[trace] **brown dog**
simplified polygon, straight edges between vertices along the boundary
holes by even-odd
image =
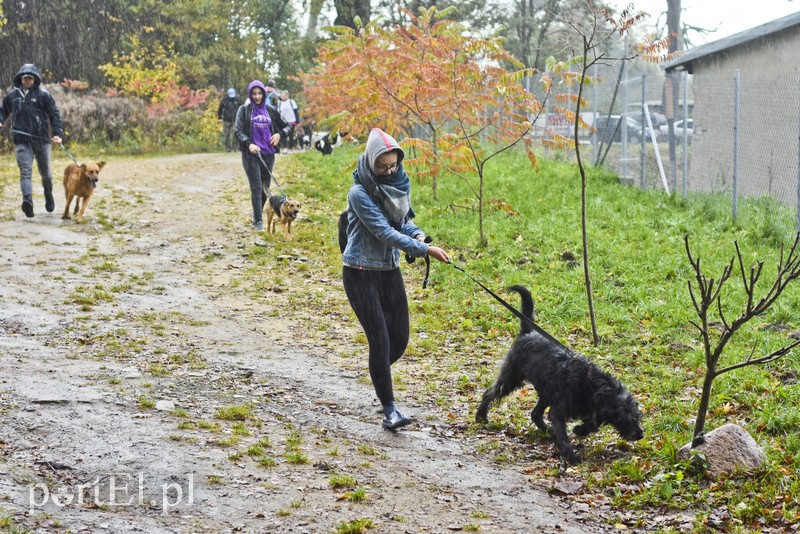
[[[269,197],[266,207],[267,230],[274,234],[276,230],[276,225],[279,220],[283,227],[285,236],[287,240],[291,240],[291,224],[297,218],[301,205],[298,201],[282,196],[273,195]]]
[[[91,162],[78,165],[74,162],[69,164],[64,171],[64,185],[66,200],[66,204],[65,209],[62,215],[62,219],[71,219],[69,211],[71,202],[75,198],[74,214],[77,214],[76,221],[81,222],[85,211],[99,179],[99,173],[106,163],[102,161],[100,162]]]

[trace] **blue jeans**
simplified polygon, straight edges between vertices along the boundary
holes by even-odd
[[[35,158],[39,173],[42,179],[42,183],[45,191],[52,191],[53,182],[50,164],[51,145],[48,143],[20,143],[16,145],[15,150],[17,163],[20,170],[20,187],[23,197],[32,195],[32,184],[33,162]]]
[[[262,154],[262,158],[269,168],[269,172],[265,169],[258,156],[247,152],[242,152],[242,158],[243,166],[249,182],[251,193],[251,201],[253,213],[252,225],[255,225],[260,222],[263,222],[263,209],[267,199],[271,179],[270,174],[274,166],[275,154]]]

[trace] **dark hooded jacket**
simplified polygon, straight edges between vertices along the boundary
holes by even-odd
[[[41,75],[33,64],[24,64],[14,78],[13,87],[4,98],[0,110],[0,123],[5,123],[7,119],[12,118],[13,122],[13,138],[15,144],[29,144],[33,142],[45,142],[49,143],[52,136],[63,137],[63,128],[60,113],[51,94],[41,87]],[[22,75],[33,75],[34,83],[26,93],[22,90]]]
[[[233,123],[235,119],[238,110],[241,105],[239,98],[235,95],[232,97],[226,95],[220,102],[217,113],[217,118],[226,122]]]
[[[251,120],[253,108],[253,104],[249,101],[240,107],[236,115],[234,126],[234,131],[240,146],[240,150],[245,154],[249,154],[249,146],[252,142],[251,135]],[[277,108],[267,104],[266,108],[271,120],[271,134],[280,133],[282,138],[286,138],[291,134],[292,128],[282,117]],[[254,87],[258,87],[264,92],[264,85],[258,80],[251,82],[248,88],[248,96]],[[278,151],[278,145],[274,148]]]

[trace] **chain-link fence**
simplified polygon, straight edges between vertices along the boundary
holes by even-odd
[[[637,187],[662,190],[691,200],[699,199],[706,203],[710,197],[726,204],[733,222],[743,224],[769,224],[785,235],[800,231],[800,77],[780,78],[748,77],[736,71],[720,76],[676,74],[675,90],[665,90],[665,77],[661,75],[641,75],[629,78],[623,70],[618,76],[607,76],[586,90],[585,95],[590,103],[581,118],[596,128],[596,133],[584,132],[581,139],[584,154],[590,154],[592,163],[616,170],[622,181]],[[673,144],[671,148],[666,116],[673,117]],[[571,157],[566,150],[560,157]]]

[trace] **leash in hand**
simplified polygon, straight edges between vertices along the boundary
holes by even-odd
[[[456,264],[451,262],[454,268],[461,272],[482,288],[518,318],[528,324],[535,331],[556,345],[566,349],[565,345],[556,339],[550,334],[536,324],[531,318],[527,317],[501,297],[494,292],[482,283],[473,277],[462,268]]]
[[[426,288],[429,282],[430,268],[430,258],[427,254],[424,259],[426,264],[426,268],[423,283],[423,289],[427,289]],[[416,258],[406,254],[406,259],[409,264],[414,262]],[[430,244],[433,240],[433,238],[427,235],[424,239],[425,244]]]
[[[32,139],[48,143],[52,140],[43,137],[37,136],[23,132],[18,130],[12,129],[12,133],[28,137]],[[74,155],[69,152],[64,146],[62,142],[58,144],[61,148],[76,165],[79,165]]]
[[[285,192],[264,160],[260,152],[255,153],[263,166],[267,171],[270,177],[271,182],[274,182],[284,197],[289,197]]]

